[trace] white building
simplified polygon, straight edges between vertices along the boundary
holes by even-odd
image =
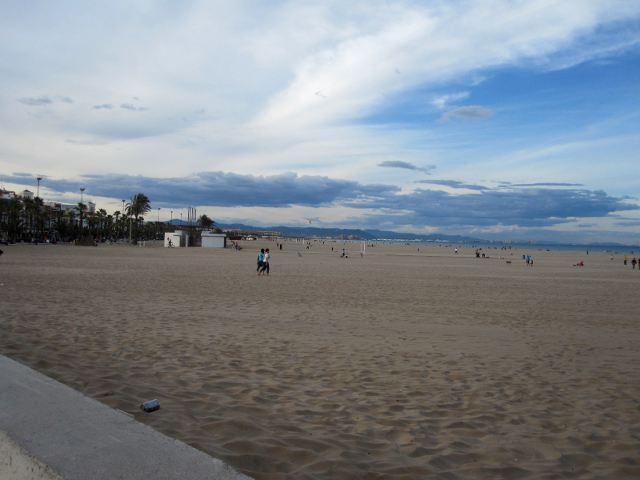
[[[201,246],[205,248],[226,248],[226,235],[217,233],[207,232],[202,232],[201,237]]]
[[[164,243],[164,248],[175,247],[187,247],[189,244],[189,236],[187,231],[177,230],[173,232],[165,232]]]

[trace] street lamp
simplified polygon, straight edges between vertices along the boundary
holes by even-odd
[[[80,225],[81,233],[83,230],[83,213],[84,209],[83,198],[83,194],[85,190],[85,187],[81,187],[80,190],[81,194],[80,211]]]
[[[43,178],[44,177],[37,177],[37,192],[36,197],[39,198],[39,193],[40,183]]]
[[[171,210],[170,223],[171,224],[172,224],[173,216],[173,210]]]
[[[125,221],[125,201],[123,198],[122,203],[122,228],[123,242],[125,238],[126,219]]]

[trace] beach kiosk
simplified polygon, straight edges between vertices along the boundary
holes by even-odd
[[[201,243],[202,247],[207,248],[226,248],[226,235],[224,234],[208,232],[202,232],[201,237]]]
[[[173,232],[165,232],[164,245],[165,248],[172,247],[188,247],[189,237],[187,231],[177,230]]]

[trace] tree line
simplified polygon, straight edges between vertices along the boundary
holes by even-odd
[[[99,242],[106,241],[127,241],[133,243],[143,240],[158,239],[163,238],[165,232],[173,231],[174,227],[165,222],[144,221],[144,216],[151,212],[151,202],[144,193],[136,193],[125,205],[123,211],[117,210],[110,214],[102,208],[92,212],[88,210],[87,205],[81,202],[71,208],[65,208],[47,205],[38,197],[32,198],[24,197],[0,198],[0,240],[11,243],[22,242],[66,242],[88,240]],[[215,222],[203,214],[198,220],[198,225],[203,228],[212,228]]]

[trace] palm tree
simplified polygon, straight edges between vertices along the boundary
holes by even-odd
[[[119,218],[121,214],[120,210],[116,210],[113,214],[114,220],[114,230],[113,234],[115,239],[118,239],[120,235],[119,234],[119,228],[120,230],[119,222]]]
[[[205,214],[204,214],[199,217],[197,222],[200,227],[204,229],[208,229],[210,228],[214,225],[214,221],[209,217]]]
[[[7,210],[7,231],[10,242],[15,243],[18,237],[23,230],[24,224],[23,226],[22,211],[23,207],[21,201],[15,198],[10,200]]]
[[[126,208],[128,216],[133,216],[135,219],[136,232],[135,239],[137,243],[139,229],[138,227],[139,219],[151,210],[150,200],[147,196],[142,193],[138,193],[132,197],[130,203],[127,204]],[[131,240],[131,230],[130,232],[130,242]]]

